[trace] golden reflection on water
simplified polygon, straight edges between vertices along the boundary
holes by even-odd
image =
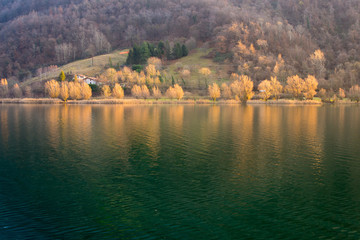
[[[1,133],[2,141],[4,144],[8,144],[9,133],[8,118],[8,114],[9,108],[7,107],[2,107],[4,106],[0,107],[0,119],[1,123],[0,127]]]

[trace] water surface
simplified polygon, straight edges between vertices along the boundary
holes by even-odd
[[[164,106],[85,105],[80,106],[30,105],[0,105],[0,239],[255,239],[360,239],[360,106],[186,106],[182,105]]]

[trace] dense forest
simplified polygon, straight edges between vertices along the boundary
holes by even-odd
[[[184,44],[190,50],[206,42],[213,50],[209,56],[220,64],[230,64],[236,73],[249,75],[257,83],[275,74],[281,82],[288,76],[296,74],[303,76],[314,74],[322,86],[331,88],[348,87],[360,82],[360,2],[356,0],[228,0],[221,1],[211,0],[2,0],[0,4],[0,76],[21,81],[35,75],[38,68],[64,64],[71,61],[104,53],[119,48],[128,48],[136,44],[140,45],[145,40],[151,42],[167,41],[171,44],[178,43]]]

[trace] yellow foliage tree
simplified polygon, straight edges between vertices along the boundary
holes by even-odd
[[[150,92],[147,86],[146,85],[142,85],[141,88],[141,94],[142,98],[146,99],[150,97]]]
[[[167,89],[166,94],[166,96],[171,99],[172,99],[176,98],[176,94],[175,89],[171,86]]]
[[[295,75],[287,78],[287,86],[285,87],[286,91],[290,94],[295,98],[300,98],[302,97],[302,93],[304,88],[304,80],[297,75]]]
[[[215,83],[211,84],[213,85],[209,85],[208,89],[210,97],[214,100],[212,101],[216,101],[217,98],[220,98],[221,95],[219,86]]]
[[[81,95],[82,99],[83,99],[87,100],[91,98],[92,94],[92,90],[90,86],[85,82],[82,82],[81,85]]]
[[[102,90],[103,96],[106,97],[110,97],[111,95],[111,91],[109,86],[107,85],[103,85]]]
[[[121,86],[119,85],[121,84],[116,83],[112,91],[112,93],[113,97],[118,98],[120,99],[124,97],[124,92]]]
[[[174,87],[176,99],[181,100],[183,98],[184,94],[182,87],[177,84],[175,84]]]
[[[110,68],[108,69],[100,76],[100,80],[105,83],[111,83],[109,84],[114,85],[118,80],[118,75],[115,69],[114,68]]]
[[[303,88],[303,92],[306,99],[313,99],[313,98],[316,94],[316,90],[318,86],[318,82],[314,76],[310,75],[307,75],[309,76],[305,79]]]
[[[82,98],[81,93],[81,84],[78,82],[69,82],[68,85],[69,93],[69,97],[74,100],[78,100]]]
[[[235,96],[235,97],[239,98],[242,102],[245,102],[251,99],[252,98],[254,94],[253,89],[253,83],[249,77],[245,75],[242,75],[240,76],[236,74],[232,74],[231,78],[236,80],[230,85],[230,87],[231,89]]]
[[[269,80],[265,80],[263,81],[259,84],[258,88],[260,92],[260,96],[266,101],[271,97],[272,93],[272,89],[271,82]]]
[[[55,80],[50,80],[45,83],[45,91],[48,96],[52,98],[57,98],[59,96],[60,92],[60,87],[59,83]]]
[[[147,62],[149,64],[150,66],[150,64],[155,66],[157,70],[160,70],[162,66],[162,60],[158,58],[154,57],[150,57]]]
[[[230,87],[225,83],[224,82],[221,86],[221,93],[222,97],[226,99],[230,99],[232,97],[232,93]]]
[[[152,64],[149,64],[145,69],[148,76],[152,77],[159,76],[160,74],[160,72],[156,70],[156,66]]]
[[[68,82],[64,81],[61,83],[60,92],[60,98],[65,102],[67,101],[69,97],[69,93]]]
[[[270,83],[271,85],[271,92],[274,98],[275,99],[279,99],[280,95],[281,94],[283,90],[283,86],[281,84],[277,79],[277,77],[271,77]]]
[[[137,85],[134,85],[131,90],[131,92],[132,96],[136,98],[140,98],[142,95],[141,87]]]
[[[160,89],[158,87],[154,86],[152,89],[153,97],[157,100],[162,97],[162,95]]]
[[[22,96],[22,91],[19,86],[20,85],[16,84],[13,86],[13,94],[15,98],[21,98]]]

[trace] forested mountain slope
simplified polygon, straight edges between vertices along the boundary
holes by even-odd
[[[0,4],[0,77],[12,77],[23,80],[36,74],[37,68],[52,65],[61,65],[71,61],[108,52],[113,49],[127,47],[144,40],[151,41],[167,40],[171,42],[180,41],[191,45],[209,42],[214,50],[210,57],[219,62],[232,65],[236,72],[249,74],[256,82],[275,74],[281,79],[291,74],[314,74],[321,80],[332,87],[339,85],[349,86],[360,81],[360,14],[360,2],[356,0],[226,0],[222,1],[210,0],[32,0],[2,0]],[[316,53],[317,48],[322,51]]]

